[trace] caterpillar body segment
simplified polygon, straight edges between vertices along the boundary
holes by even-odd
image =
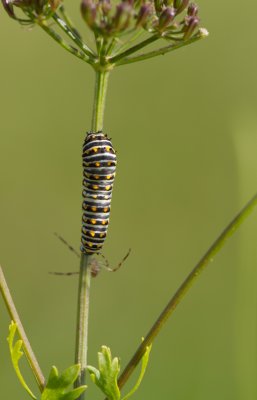
[[[91,132],[87,133],[83,146],[83,204],[81,252],[88,254],[98,253],[102,247],[106,238],[110,215],[111,202],[113,185],[116,171],[116,154],[110,139],[105,134],[100,131],[95,133]]]

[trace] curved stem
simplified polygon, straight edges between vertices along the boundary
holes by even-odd
[[[196,280],[207,266],[213,259],[213,258],[222,248],[229,237],[233,235],[246,218],[253,210],[256,205],[257,207],[257,193],[236,216],[228,225],[219,236],[193,269],[168,303],[148,333],[144,340],[140,345],[120,376],[118,383],[120,388],[124,385],[140,361],[146,350],[146,347],[150,345],[158,334],[183,298]]]
[[[27,359],[30,366],[32,370],[36,380],[39,388],[42,393],[45,385],[45,379],[36,358],[26,334],[17,311],[10,292],[6,281],[4,275],[4,274],[2,269],[0,265],[0,292],[1,292],[9,314],[11,318],[17,326],[17,330],[20,337],[23,343],[22,345]]]
[[[91,270],[90,269],[90,255],[81,253],[78,298],[77,323],[76,330],[76,339],[75,362],[81,365],[80,375],[75,383],[75,387],[85,384],[86,380],[87,353],[88,345],[88,329],[89,313],[90,291]],[[103,71],[96,71],[95,91],[92,121],[91,128],[92,131],[99,131],[103,129],[103,122],[104,112],[108,81],[109,72]],[[79,400],[85,400],[85,392],[79,398]]]
[[[79,50],[71,46],[65,42],[61,36],[57,34],[54,30],[44,23],[39,23],[38,21],[38,25],[49,35],[62,47],[70,53],[77,57],[78,58],[86,62],[88,62],[89,58],[84,54],[85,53],[79,52]]]

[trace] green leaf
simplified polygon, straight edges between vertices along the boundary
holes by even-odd
[[[61,374],[59,375],[57,368],[54,365],[51,369],[49,376],[48,381],[44,390],[41,397],[41,400],[75,400],[86,390],[87,386],[81,386],[75,389],[68,390],[69,388],[77,378],[79,374],[80,370],[80,365],[73,365],[68,368]]]
[[[110,349],[106,346],[101,346],[101,352],[98,353],[98,362],[99,370],[91,366],[86,366],[89,372],[92,380],[101,390],[108,398],[110,400],[120,400],[120,392],[117,381],[117,378],[120,371],[120,365],[119,361],[117,357],[112,358]]]
[[[24,379],[21,373],[19,366],[19,361],[23,355],[23,353],[21,350],[23,343],[23,341],[19,339],[14,344],[14,339],[17,329],[17,325],[12,321],[10,325],[9,326],[9,335],[7,338],[8,343],[11,356],[12,363],[17,376],[20,382],[23,387],[33,399],[36,399],[35,395],[32,392],[29,388]]]
[[[146,347],[146,350],[142,359],[142,363],[141,370],[139,377],[135,385],[132,389],[126,396],[122,398],[122,400],[126,400],[134,394],[135,392],[139,387],[143,379],[147,366],[148,365],[150,352],[151,352],[152,344],[151,345]]]

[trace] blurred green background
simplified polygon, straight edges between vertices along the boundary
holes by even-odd
[[[171,295],[226,224],[254,193],[257,186],[257,46],[256,1],[199,1],[202,25],[211,32],[208,39],[160,58],[118,68],[111,76],[105,120],[105,128],[118,152],[118,171],[114,190],[110,229],[104,252],[114,266],[131,246],[132,252],[124,267],[116,274],[101,273],[93,282],[90,312],[90,335],[89,364],[96,364],[96,354],[102,344],[110,346],[114,355],[119,355],[123,367]],[[54,237],[53,232],[61,233],[73,246],[79,247],[81,211],[81,148],[85,132],[90,129],[94,76],[90,68],[64,51],[38,28],[23,28],[8,18],[1,7],[0,24],[1,40],[0,89],[1,114],[0,157],[0,260],[34,350],[46,376],[54,363],[61,370],[73,363],[77,292],[77,278],[62,278],[49,275],[49,271],[69,271],[78,269],[78,260]],[[257,245],[257,215],[256,210],[217,257],[180,306],[154,344],[150,366],[135,399],[218,400],[254,400],[257,395]],[[28,398],[15,377],[7,351],[8,315],[1,300],[0,310],[0,398],[24,400]],[[75,19],[79,21],[79,3],[68,0],[67,5]],[[90,385],[89,399],[100,400],[104,396]],[[35,387],[25,362],[28,381]]]

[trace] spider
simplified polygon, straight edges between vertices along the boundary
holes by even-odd
[[[115,268],[110,267],[108,260],[104,255],[100,253],[95,254],[102,257],[104,261],[102,262],[101,262],[95,258],[91,259],[89,264],[91,272],[91,277],[95,277],[98,275],[102,268],[103,268],[109,272],[116,272],[122,265],[128,257],[130,255],[131,249],[129,249],[127,253],[124,257],[118,264]],[[79,252],[66,241],[63,237],[56,233],[55,234],[55,235],[61,242],[67,246],[69,250],[73,252],[79,259],[81,257],[80,256]],[[66,276],[70,276],[80,274],[78,273],[80,272],[77,271],[73,272],[48,272],[53,275]]]

